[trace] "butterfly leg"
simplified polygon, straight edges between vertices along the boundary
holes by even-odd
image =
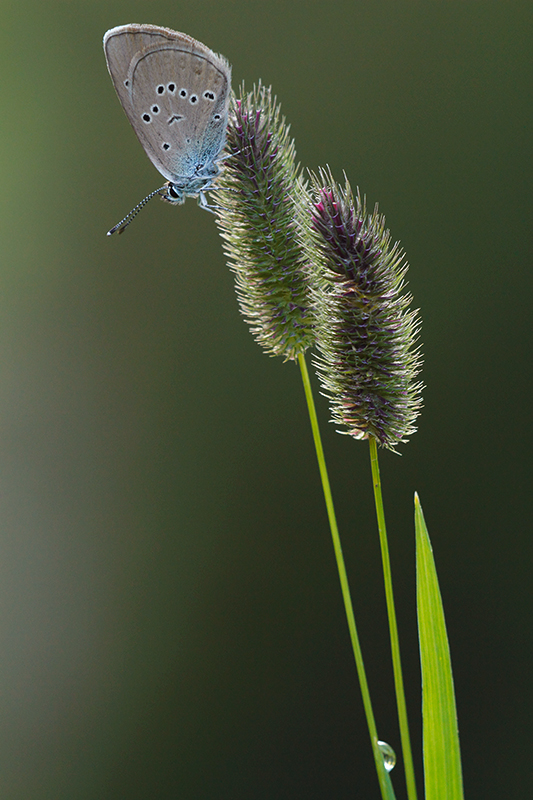
[[[198,203],[199,207],[214,214],[218,210],[222,208],[221,206],[217,205],[209,205],[208,201],[204,192],[200,191],[198,195]]]

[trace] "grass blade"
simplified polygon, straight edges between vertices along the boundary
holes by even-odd
[[[415,513],[418,621],[422,676],[423,746],[425,792],[425,800],[464,800],[456,708],[450,654],[443,608],[431,545],[418,495],[415,493]]]

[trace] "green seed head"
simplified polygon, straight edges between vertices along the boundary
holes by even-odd
[[[314,342],[309,307],[307,275],[303,267],[305,259],[297,228],[297,208],[306,202],[306,195],[295,160],[295,149],[279,107],[269,88],[260,85],[246,95],[242,89],[240,98],[233,101],[227,132],[227,154],[221,175],[217,182],[217,216],[230,266],[235,273],[237,293],[241,311],[257,342],[270,354],[293,360]]]

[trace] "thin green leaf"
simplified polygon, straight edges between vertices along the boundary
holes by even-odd
[[[425,786],[425,800],[463,800],[462,774],[452,669],[443,608],[431,545],[418,495],[415,493],[415,512],[418,620],[422,676],[423,746]]]

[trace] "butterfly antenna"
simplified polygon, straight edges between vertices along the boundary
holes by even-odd
[[[107,232],[107,235],[110,236],[118,232],[119,234],[123,233],[126,228],[150,200],[157,194],[161,195],[167,191],[167,187],[166,185],[155,190],[148,195],[133,208],[123,219]]]

